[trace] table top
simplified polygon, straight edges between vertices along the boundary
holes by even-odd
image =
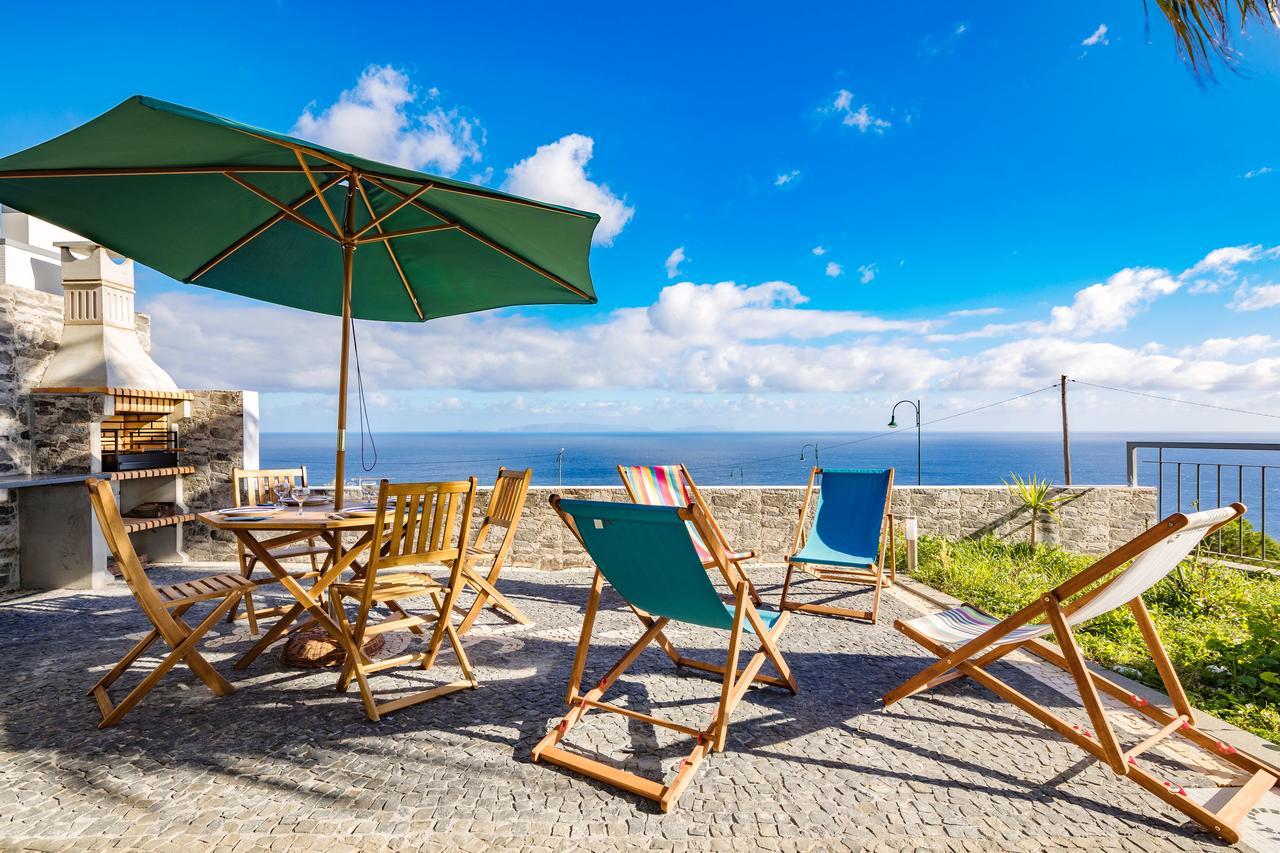
[[[374,517],[346,517],[334,514],[332,502],[305,507],[300,511],[295,507],[288,507],[266,519],[258,521],[247,521],[231,516],[222,516],[218,510],[197,514],[197,520],[216,529],[237,530],[291,531],[296,530],[344,530],[367,529],[374,524]]]

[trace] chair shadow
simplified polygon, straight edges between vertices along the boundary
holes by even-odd
[[[84,770],[138,761],[139,732],[145,731],[146,760],[291,793],[317,773],[316,752],[381,761],[406,761],[408,744],[480,739],[506,751],[518,765],[530,764],[532,748],[565,710],[564,691],[586,594],[586,582],[503,577],[502,589],[519,603],[536,602],[554,609],[555,625],[517,626],[487,614],[482,624],[501,627],[501,634],[477,635],[469,650],[482,685],[389,715],[376,725],[365,720],[357,690],[336,691],[336,669],[302,671],[281,666],[276,645],[244,672],[229,666],[251,644],[218,627],[219,644],[205,654],[238,691],[217,699],[183,666],[176,668],[117,727],[100,731],[94,702],[82,693],[149,626],[129,595],[78,593],[46,597],[23,596],[0,603],[0,650],[9,658],[11,678],[0,684],[0,741],[7,752],[55,755],[42,769],[68,790],[124,804],[145,804],[104,774]],[[1206,833],[1061,790],[1067,771],[1040,783],[953,748],[944,752],[926,745],[954,730],[1040,742],[1057,740],[1051,733],[969,681],[956,681],[885,711],[879,698],[931,661],[893,633],[906,655],[805,648],[794,620],[780,640],[780,649],[800,684],[800,695],[770,686],[752,686],[729,730],[728,752],[826,769],[863,771],[878,777],[950,788],[960,786],[1007,799],[1033,801],[1050,787],[1067,802],[1140,828],[1206,839]],[[671,677],[706,681],[704,721],[720,698],[716,677],[675,668],[666,656],[651,646],[618,682],[608,699],[639,710],[694,710],[704,699],[655,697],[649,687]],[[890,759],[859,767],[848,762],[797,753],[786,745],[830,729],[893,751],[938,762],[937,776],[895,769]],[[669,776],[668,761],[688,754],[688,740],[662,744],[648,724],[630,719],[625,725],[628,752],[617,765],[653,779]],[[638,623],[609,589],[587,668],[598,677],[642,631]],[[402,668],[374,676],[377,689],[452,677],[453,655],[446,650],[432,672]],[[670,638],[690,657],[718,661],[725,653],[712,630],[673,631]],[[1069,707],[1067,698],[1001,662],[992,671],[1050,707]],[[565,776],[616,796],[638,813],[658,814],[657,804],[563,770]],[[839,629],[856,644],[859,631],[874,630],[854,622],[801,616],[815,636]],[[339,788],[309,792],[335,807],[358,807],[371,792]],[[467,785],[512,784],[501,766],[468,766]],[[883,733],[875,715],[889,715],[923,733],[920,742]],[[291,771],[253,774],[244,770],[244,756],[263,756]],[[520,640],[518,655],[480,649],[494,637]],[[991,781],[979,787],[947,777],[947,770],[966,777],[981,773]],[[285,593],[267,588],[262,604],[289,601]],[[128,675],[113,693],[118,696],[138,681]],[[537,631],[549,627],[565,637],[541,638]],[[717,764],[713,754],[700,773]]]

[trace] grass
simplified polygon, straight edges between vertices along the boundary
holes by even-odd
[[[1280,743],[1280,577],[1261,573],[1248,573],[1207,561],[1187,560],[1143,596],[1174,664],[1194,705],[1273,742]],[[1006,616],[1090,564],[1093,559],[1048,545],[1032,550],[1026,543],[1010,543],[993,537],[957,541],[923,536],[919,544],[919,564],[913,578],[997,615]],[[1124,607],[1082,625],[1074,631],[1085,655],[1117,672],[1160,690],[1161,684],[1133,618]]]

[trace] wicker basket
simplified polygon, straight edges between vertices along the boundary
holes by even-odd
[[[338,666],[345,660],[345,653],[339,644],[324,629],[312,629],[307,631],[295,632],[286,643],[281,652],[281,662],[287,666],[299,668],[320,668]],[[384,637],[379,634],[368,638],[364,645],[364,652],[372,657],[381,652],[384,646]]]

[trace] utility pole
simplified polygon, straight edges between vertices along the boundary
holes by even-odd
[[[1062,425],[1063,456],[1064,464],[1065,485],[1072,485],[1072,480],[1067,400],[1067,388],[1068,378],[1064,373],[1060,378]]]

